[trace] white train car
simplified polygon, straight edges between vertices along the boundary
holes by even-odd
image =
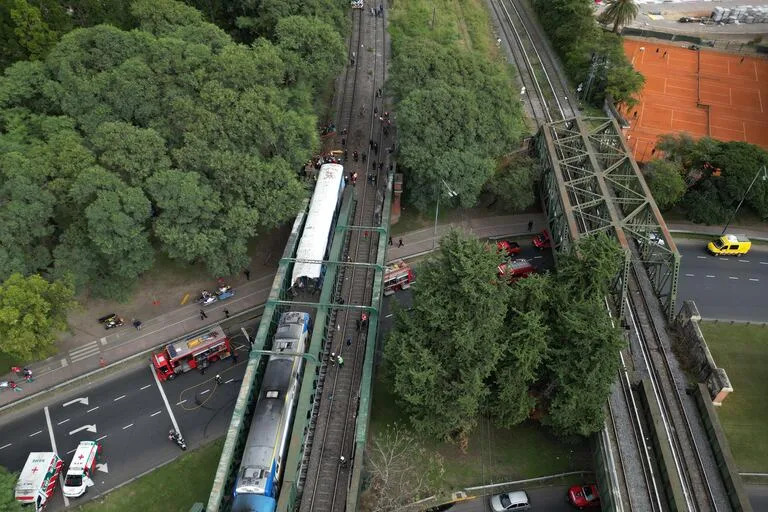
[[[298,261],[294,264],[291,283],[293,288],[303,288],[309,284],[320,286],[325,267],[320,263],[326,256],[336,213],[342,197],[344,188],[344,167],[339,164],[332,163],[322,165],[320,170],[307,217],[296,254],[296,259],[309,261]]]

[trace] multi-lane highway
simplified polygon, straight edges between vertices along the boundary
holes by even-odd
[[[678,306],[684,301],[694,299],[703,318],[711,319],[753,321],[768,322],[768,295],[764,292],[768,284],[768,248],[755,244],[749,253],[742,257],[716,257],[706,253],[704,240],[675,238],[675,241],[682,257],[678,293]]]
[[[241,334],[230,337],[238,351],[238,363],[229,359],[213,364],[204,375],[194,370],[172,381],[161,383],[155,377],[149,363],[127,369],[97,383],[85,384],[70,394],[30,407],[17,414],[7,414],[0,422],[0,464],[12,471],[20,471],[30,451],[56,451],[68,465],[78,443],[83,440],[96,440],[103,444],[103,455],[92,486],[83,498],[68,501],[82,501],[103,493],[180,455],[180,449],[168,439],[168,431],[176,422],[191,449],[219,438],[228,426],[247,360],[247,346]],[[58,490],[47,510],[59,510],[68,504]],[[219,373],[223,382],[218,386],[214,378]]]

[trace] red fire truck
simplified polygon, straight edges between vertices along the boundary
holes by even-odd
[[[198,368],[205,368],[216,361],[230,356],[232,352],[229,340],[220,326],[216,326],[203,333],[190,337],[174,343],[168,344],[162,352],[155,354],[152,358],[152,362],[158,376],[161,381],[174,379],[176,375]]]
[[[383,294],[386,296],[394,294],[399,289],[408,289],[415,278],[411,267],[401,259],[397,259],[391,264],[385,267],[384,278],[384,290]]]

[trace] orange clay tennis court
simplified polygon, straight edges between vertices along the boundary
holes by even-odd
[[[687,133],[696,138],[707,136],[724,141],[745,141],[768,149],[768,61],[762,58],[729,54],[706,49],[691,50],[684,46],[624,38],[624,46],[626,54],[636,70],[643,74],[646,80],[637,105],[623,112],[632,126],[625,132],[636,161],[652,160],[657,137],[669,133]]]

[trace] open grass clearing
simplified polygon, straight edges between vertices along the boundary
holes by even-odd
[[[732,324],[725,322],[701,322],[701,328],[716,364],[725,369],[730,379],[734,390],[717,410],[721,422],[740,471],[745,472],[768,472],[768,402],[765,398],[768,394],[768,381],[764,377],[765,370],[768,366],[768,327],[756,325]]]
[[[442,456],[445,472],[441,482],[436,482],[438,489],[444,491],[455,490],[470,486],[517,480],[579,470],[591,470],[592,460],[588,440],[572,445],[563,443],[534,422],[528,422],[511,429],[500,429],[495,427],[486,419],[481,419],[470,440],[467,453],[462,453],[457,445],[428,439],[422,439],[423,446],[431,453],[438,453]],[[371,424],[371,438],[393,423],[408,425],[408,418],[396,402],[386,372],[379,368],[374,386],[374,391]]]
[[[77,512],[132,512],[136,511],[147,512],[188,512],[191,506],[197,502],[207,503],[213,479],[225,440],[221,439],[186,454],[178,459],[149,473],[130,483],[101,497],[76,508]]]

